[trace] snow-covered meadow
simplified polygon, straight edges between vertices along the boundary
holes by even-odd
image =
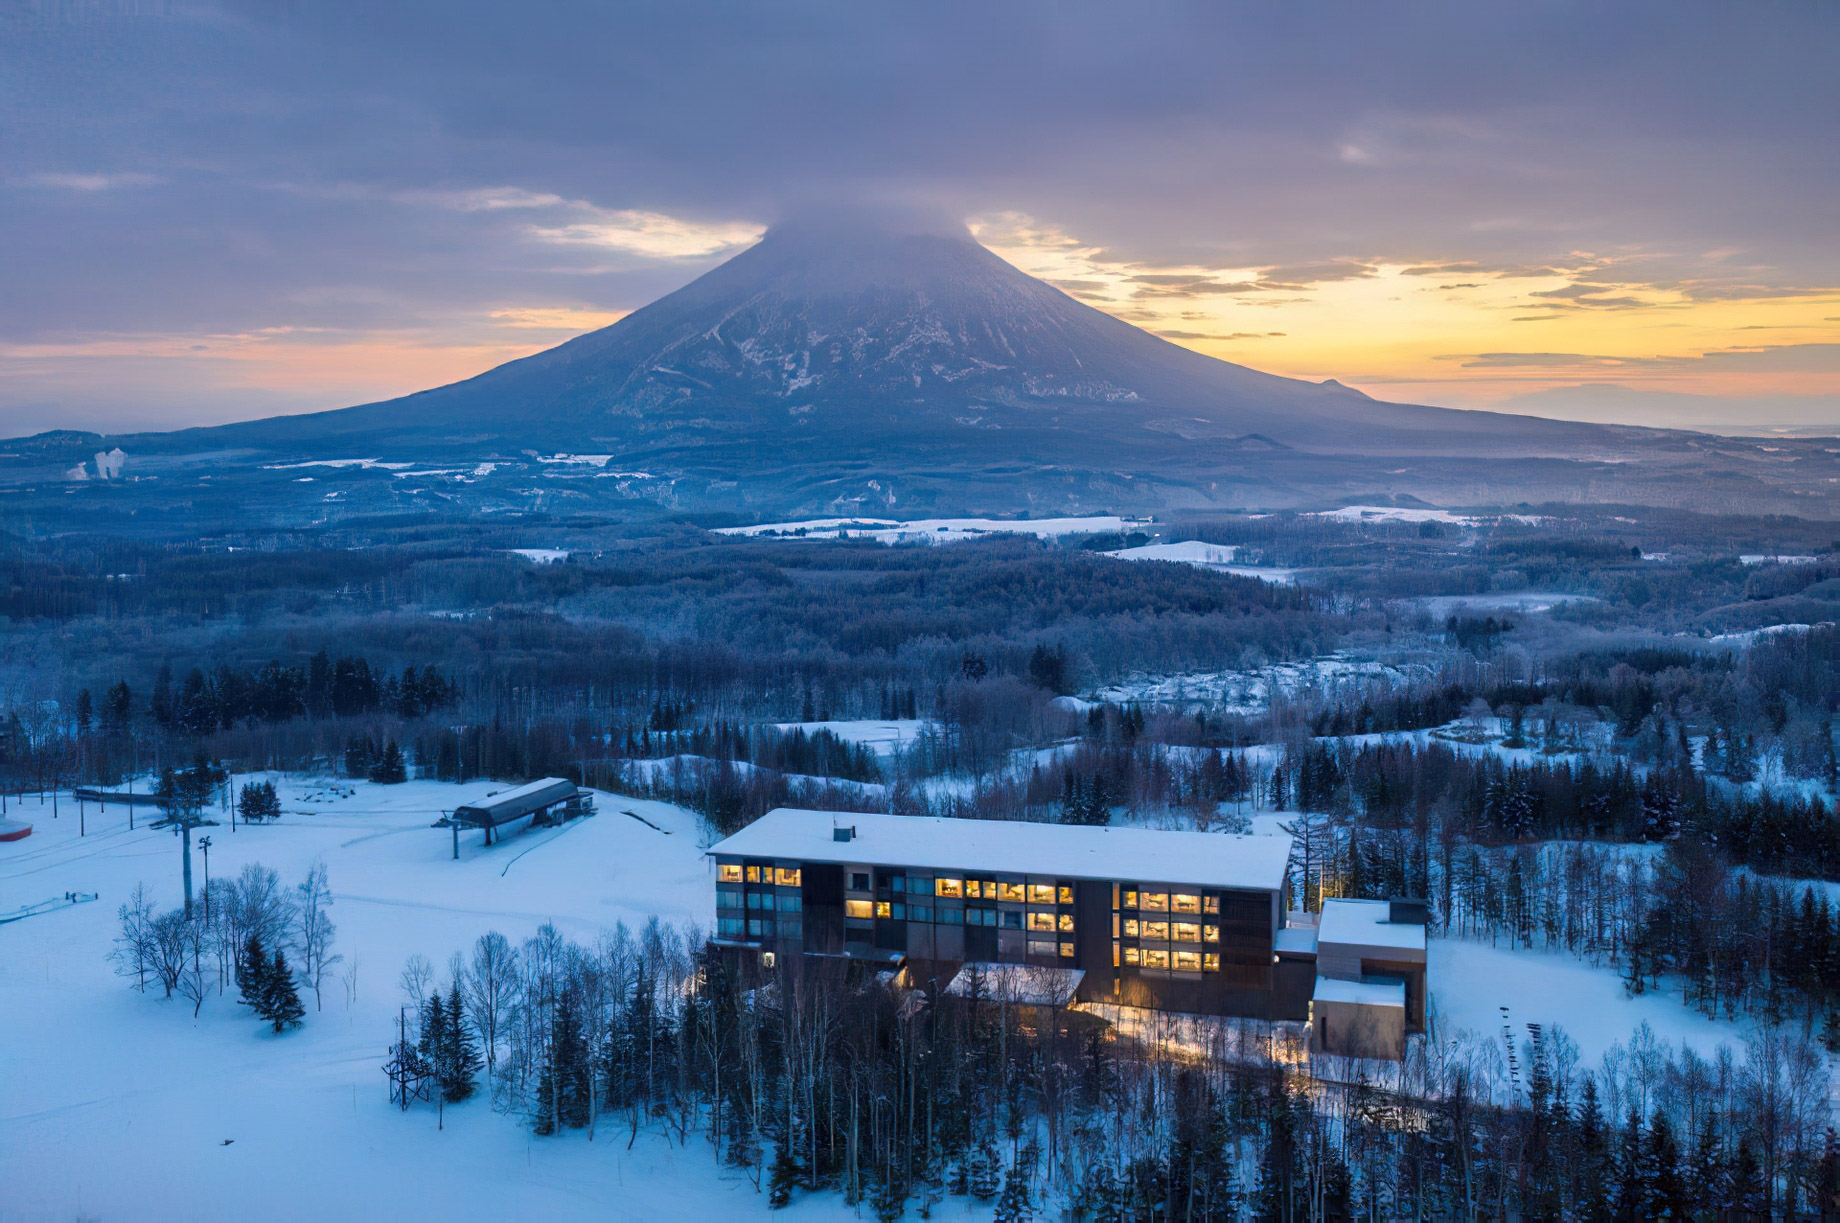
[[[318,857],[329,866],[341,963],[299,1030],[275,1037],[228,994],[208,999],[194,1021],[189,1001],[133,992],[107,961],[119,904],[144,880],[164,908],[180,901],[179,845],[172,833],[149,831],[144,807],[130,833],[125,808],[87,809],[85,838],[67,795],[56,820],[32,799],[9,812],[34,823],[32,836],[0,846],[0,913],[71,891],[100,892],[100,900],[0,925],[0,1221],[85,1219],[146,1221],[383,1219],[606,1220],[766,1216],[752,1182],[718,1168],[700,1136],[684,1149],[651,1132],[629,1149],[608,1134],[537,1139],[482,1098],[447,1110],[443,1132],[425,1106],[405,1114],[391,1104],[381,1066],[403,996],[397,980],[407,957],[418,952],[438,966],[490,928],[518,941],[546,921],[582,941],[619,921],[709,922],[713,897],[696,817],[672,805],[601,795],[598,816],[482,848],[478,834],[463,835],[457,862],[448,831],[429,827],[443,810],[502,786],[413,782],[395,786],[279,778],[284,817],[274,825],[211,828],[211,875],[224,878],[255,861],[276,869],[290,888]],[[819,1196],[782,1212],[795,1220],[849,1217],[840,1200]]]

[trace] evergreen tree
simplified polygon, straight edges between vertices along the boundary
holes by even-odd
[[[1687,1217],[1686,1187],[1681,1172],[1678,1146],[1666,1113],[1658,1110],[1652,1118],[1644,1147],[1644,1175],[1647,1203],[1647,1217],[1657,1219],[1678,1219]]]
[[[1723,1204],[1726,1188],[1726,1176],[1720,1138],[1719,1117],[1716,1109],[1708,1109],[1697,1138],[1692,1165],[1688,1177],[1688,1190],[1692,1201],[1703,1210]]]
[[[993,1216],[995,1223],[1024,1223],[1030,1216],[1032,1205],[1028,1187],[1028,1177],[1022,1161],[1018,1160],[1008,1168],[1004,1176],[1002,1189]]]
[[[258,933],[250,931],[234,969],[239,1003],[250,1006],[257,1014],[266,1018],[267,973],[270,963]]]
[[[769,1205],[772,1209],[782,1209],[790,1203],[793,1190],[798,1183],[801,1171],[799,1162],[792,1152],[792,1136],[788,1134],[775,1144],[775,1156],[770,1170],[768,1191]]]
[[[996,1197],[1000,1186],[1001,1162],[993,1142],[987,1135],[979,1144],[971,1156],[968,1172],[968,1183],[971,1195],[979,1201],[989,1201]]]
[[[1637,1220],[1645,1218],[1647,1187],[1645,1176],[1643,1130],[1640,1116],[1632,1106],[1623,1129],[1616,1160],[1613,1210],[1615,1217],[1621,1220]]]
[[[392,739],[387,742],[382,752],[369,769],[368,776],[373,783],[384,784],[401,784],[407,780],[405,761],[399,745]]]
[[[456,984],[449,994],[444,1019],[444,1073],[440,1085],[447,1103],[459,1103],[471,1097],[476,1089],[476,1079],[483,1062],[477,1042],[467,1021],[460,987]]]
[[[269,966],[262,993],[263,1004],[258,1013],[272,1024],[274,1032],[278,1034],[287,1028],[299,1026],[304,1016],[304,1008],[295,985],[292,972],[281,949],[277,949]]]
[[[1579,1165],[1577,1169],[1577,1214],[1588,1223],[1605,1223],[1612,1217],[1608,1160],[1608,1147],[1603,1116],[1594,1076],[1585,1075],[1582,1085],[1577,1126]]]

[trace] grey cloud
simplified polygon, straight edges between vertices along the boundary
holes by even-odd
[[[1831,7],[1726,8],[1647,0],[1389,9],[1343,0],[1302,13],[1284,6],[1122,7],[1085,0],[883,6],[834,3],[509,6],[477,0],[196,1],[120,18],[106,6],[29,5],[8,14],[0,50],[0,267],[0,343],[82,333],[227,332],[274,326],[433,327],[509,304],[567,301],[607,310],[632,308],[688,280],[720,255],[665,261],[599,246],[561,247],[535,239],[530,222],[574,207],[655,212],[698,225],[763,224],[818,199],[916,200],[962,215],[1012,210],[1036,216],[1129,267],[1270,267],[1260,283],[1205,290],[1278,296],[1355,271],[1334,256],[1411,257],[1416,275],[1548,275],[1576,249],[1742,250],[1753,265],[1796,269],[1795,284],[1840,283],[1829,201],[1840,196],[1840,152],[1830,122],[1840,110],[1840,18]],[[89,420],[100,425],[141,392],[98,387]],[[1136,286],[1177,299],[1201,286]],[[1516,228],[1477,227],[1478,218],[1521,218]],[[1357,166],[1336,153],[1347,146],[1376,156]],[[18,398],[0,384],[0,426]],[[248,412],[282,402],[250,394]],[[183,402],[179,380],[157,394]]]

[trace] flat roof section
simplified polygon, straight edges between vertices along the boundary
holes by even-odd
[[[851,864],[880,864],[940,871],[1029,874],[1084,880],[1131,881],[1267,891],[1280,890],[1291,851],[1290,837],[1084,826],[779,808],[710,848],[711,855]],[[835,840],[833,829],[855,829],[851,840]]]
[[[1397,980],[1381,980],[1359,981],[1328,977],[1318,975],[1312,1001],[1405,1008],[1405,983]]]
[[[1326,943],[1417,952],[1417,959],[1423,959],[1426,948],[1426,931],[1423,925],[1415,923],[1394,923],[1389,921],[1390,903],[1382,900],[1333,899],[1323,903],[1317,941],[1319,949]]]

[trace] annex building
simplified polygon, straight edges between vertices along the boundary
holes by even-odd
[[[1418,924],[1416,977],[1382,982],[1380,957],[1340,954],[1336,921],[1325,915],[1322,928],[1288,929],[1285,908],[1292,843],[1285,837],[777,809],[708,850],[716,865],[716,945],[770,964],[785,956],[829,957],[886,968],[905,967],[909,981],[962,993],[961,971],[969,965],[1000,981],[999,966],[1030,966],[1026,979],[1062,1001],[1106,1002],[1183,1012],[1310,1021],[1315,997],[1325,1005],[1330,1047],[1342,1029],[1382,1056],[1407,1025],[1406,998],[1414,993],[1422,1016],[1424,926]],[[1350,927],[1365,942],[1400,937],[1366,923]],[[1319,985],[1319,955],[1341,984]]]

